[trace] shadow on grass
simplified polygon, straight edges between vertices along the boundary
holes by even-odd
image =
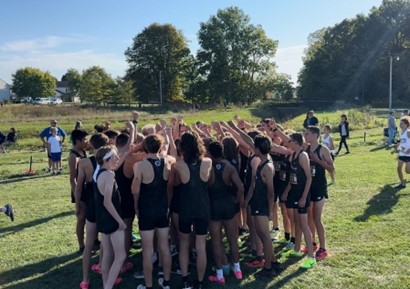
[[[386,145],[380,145],[382,146],[378,146],[373,148],[369,150],[369,152],[373,152],[382,150],[386,149]]]
[[[81,259],[78,259],[79,255],[76,251],[68,255],[52,257],[44,260],[40,262],[19,267],[0,273],[0,287],[5,284],[4,288],[13,289],[27,289],[40,288],[44,289],[53,288],[78,288],[78,284],[81,277],[80,275],[81,269]],[[8,284],[14,282],[19,282],[16,284],[10,285]]]
[[[0,184],[8,184],[13,183],[30,180],[41,178],[45,178],[52,177],[54,176],[50,174],[42,174],[28,175],[30,174],[25,175],[24,173],[20,174],[17,174],[9,176],[9,179],[3,180],[0,181]]]
[[[6,235],[16,233],[21,231],[24,229],[42,224],[56,218],[66,217],[67,216],[72,215],[75,213],[72,211],[65,211],[67,212],[62,212],[55,215],[42,218],[38,219],[32,221],[17,225],[4,228],[0,228],[0,236],[2,237]]]
[[[298,277],[307,272],[307,269],[299,268],[296,271],[286,276],[279,280],[275,283],[272,284],[272,286],[266,288],[281,288],[287,284],[287,283],[293,279]]]
[[[364,222],[373,216],[377,216],[391,213],[393,208],[398,202],[400,196],[396,194],[399,190],[394,188],[389,184],[384,186],[378,194],[373,196],[367,203],[368,207],[365,210],[363,214],[354,218],[354,221],[359,222]]]

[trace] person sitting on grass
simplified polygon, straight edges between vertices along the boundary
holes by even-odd
[[[6,217],[7,216],[12,220],[10,221],[14,221],[14,213],[13,206],[10,204],[6,204],[5,206],[1,208],[1,212],[5,213]]]

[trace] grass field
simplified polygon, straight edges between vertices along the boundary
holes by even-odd
[[[324,220],[327,231],[329,257],[307,272],[299,269],[300,259],[288,259],[282,255],[283,243],[275,244],[278,259],[285,264],[286,270],[273,280],[256,280],[252,274],[257,270],[248,270],[243,265],[244,279],[241,283],[228,276],[226,289],[247,288],[254,289],[269,288],[410,288],[410,280],[408,267],[410,263],[410,232],[409,223],[410,189],[396,190],[392,187],[398,182],[395,170],[396,158],[383,148],[381,140],[381,128],[354,131],[350,140],[352,155],[342,155],[336,159],[336,185],[328,187],[330,198],[325,207]],[[14,223],[4,216],[0,216],[0,288],[25,289],[77,288],[81,278],[81,257],[78,251],[74,230],[75,218],[70,200],[68,175],[51,176],[42,170],[47,166],[45,153],[39,151],[39,142],[30,136],[22,140],[22,150],[0,155],[0,204],[13,203],[16,213],[16,219]],[[130,273],[126,273],[122,284],[114,288],[133,289],[140,283]],[[33,156],[33,167],[38,173],[33,176],[24,176],[23,172],[28,169],[29,156]],[[92,273],[92,288],[102,288],[100,276]],[[33,121],[32,131],[37,131],[48,123],[44,120]],[[214,119],[226,119],[220,115],[202,113],[199,117],[207,120]],[[172,288],[180,288],[180,277],[172,275]],[[136,266],[140,270],[140,253],[131,257]],[[186,115],[186,119],[194,119],[200,115]],[[364,132],[368,133],[366,142],[363,141]],[[208,284],[210,288],[217,288],[222,286]],[[244,249],[242,255],[243,259],[248,258]],[[236,112],[232,111],[224,117],[230,117]],[[29,126],[21,121],[20,126]],[[248,118],[253,116],[248,110]],[[209,257],[209,267],[213,262]]]

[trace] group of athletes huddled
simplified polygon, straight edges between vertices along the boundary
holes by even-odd
[[[88,141],[88,134],[82,127],[72,131],[71,138],[73,145],[68,158],[72,199],[76,206],[78,244],[82,253],[83,280],[80,284],[81,289],[90,288],[90,270],[101,273],[104,288],[108,289],[121,282],[120,273],[134,268],[128,257],[132,242],[132,229],[135,216],[138,221],[138,232],[141,238],[143,275],[136,272],[136,277],[144,278],[145,285],[140,284],[137,289],[153,288],[153,258],[158,256],[158,283],[161,288],[171,288],[170,283],[173,255],[178,251],[178,265],[182,280],[182,288],[203,288],[207,264],[206,242],[209,233],[211,243],[215,273],[208,276],[207,281],[222,284],[229,282],[225,277],[230,273],[238,280],[243,279],[238,242],[241,233],[246,237],[254,258],[242,264],[248,267],[261,267],[255,276],[272,278],[284,270],[273,252],[278,230],[278,211],[281,215],[286,246],[283,255],[290,257],[307,255],[300,264],[302,268],[308,269],[327,256],[325,232],[321,217],[325,201],[328,197],[326,171],[334,173],[333,157],[328,146],[330,139],[320,145],[319,140],[322,131],[316,126],[308,126],[303,133],[283,129],[273,118],[263,119],[259,124],[252,124],[237,116],[230,122],[214,121],[210,124],[198,122],[189,127],[181,117],[173,118],[168,122],[161,120],[157,125],[146,125],[138,132],[138,113],[133,111],[133,120],[128,122],[122,131],[109,130],[93,133]],[[98,233],[102,234],[98,264],[91,265],[91,260]],[[189,280],[189,267],[191,256],[195,254],[196,280]],[[229,255],[225,250],[225,236],[229,247]],[[92,156],[87,157],[86,150],[92,150]],[[305,246],[301,245],[303,234]],[[314,241],[317,234],[318,244]]]

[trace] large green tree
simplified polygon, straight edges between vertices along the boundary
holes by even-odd
[[[207,22],[200,24],[200,29],[198,35],[200,48],[197,54],[197,61],[200,76],[206,81],[201,84],[207,87],[201,91],[206,94],[203,98],[215,102],[225,101],[238,103],[243,102],[251,103],[259,98],[264,98],[266,94],[271,90],[271,85],[275,75],[275,64],[273,60],[277,47],[278,42],[268,38],[261,26],[256,26],[250,23],[250,18],[240,9],[236,7],[232,7],[219,10],[215,16],[211,16]]]
[[[28,96],[35,97],[40,97],[55,96],[56,80],[49,72],[44,72],[37,68],[27,67],[17,70],[12,76],[12,89],[14,93],[16,93],[19,98]]]
[[[364,103],[380,104],[384,106],[388,103],[389,85],[389,72],[390,56],[400,56],[400,62],[393,62],[393,98],[395,102],[399,101],[398,106],[410,101],[410,81],[409,77],[410,57],[410,2],[406,0],[384,0],[380,7],[373,7],[368,15],[359,14],[350,19],[346,19],[331,27],[324,28],[312,34],[309,38],[309,45],[304,58],[304,66],[299,75],[299,83],[298,96],[304,99],[313,100],[325,100],[330,101],[339,100],[352,101],[357,97]]]
[[[181,31],[177,30],[172,24],[162,24],[154,23],[147,27],[133,39],[133,45],[126,50],[125,54],[129,67],[127,73],[127,78],[133,82],[138,101],[147,102],[160,102],[160,85],[162,85],[162,97],[164,101],[172,101],[182,99],[184,90],[186,87],[186,81],[187,71],[191,63],[190,52],[186,40]]]
[[[69,68],[62,78],[62,81],[67,81],[67,86],[68,88],[67,95],[71,100],[72,101],[74,96],[78,96],[80,93],[80,89],[81,85],[82,77],[81,73],[77,70],[73,68]]]
[[[108,73],[102,68],[98,66],[93,66],[83,71],[82,75],[82,79],[80,89],[81,95],[80,93],[81,100],[95,104],[106,104],[111,102],[113,91],[114,85],[114,81]]]

